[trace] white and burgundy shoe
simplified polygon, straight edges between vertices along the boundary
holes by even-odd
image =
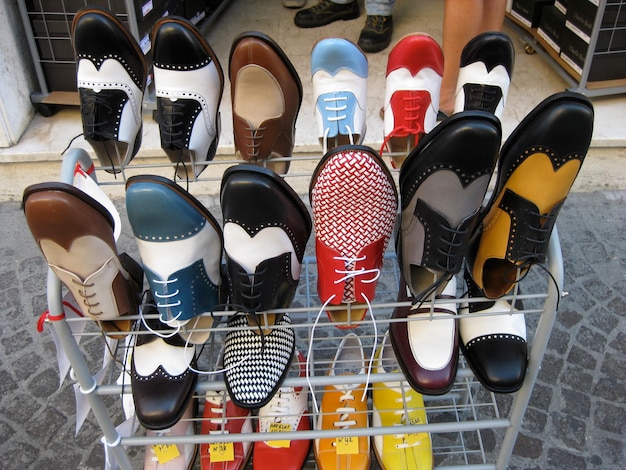
[[[404,37],[397,43],[389,54],[386,72],[386,86],[383,112],[384,116],[384,141],[381,154],[385,151],[392,153],[392,164],[399,169],[406,156],[417,144],[421,136],[431,131],[436,126],[440,91],[443,73],[443,52],[434,38],[426,34],[415,33]]]
[[[130,32],[112,12],[96,8],[86,8],[77,12],[72,23],[72,35],[77,65],[77,84],[79,95],[84,138],[92,147],[102,167],[111,172],[120,172],[138,152],[142,139],[142,105],[147,77],[147,62],[139,45]]]
[[[159,126],[161,145],[171,162],[177,164],[176,173],[179,178],[186,180],[197,178],[206,167],[206,163],[214,158],[218,145],[220,129],[220,119],[219,108],[224,86],[224,75],[216,54],[195,26],[183,18],[168,16],[158,21],[154,26],[153,49],[155,91],[157,103],[157,118]]]
[[[364,139],[366,128],[368,61],[365,55],[356,45],[346,39],[340,38],[326,38],[317,42],[312,51],[311,58],[311,67],[313,91],[315,102],[315,116],[318,127],[318,136],[324,152],[341,145],[352,144],[361,144]]]
[[[374,299],[377,282],[383,264],[383,256],[391,236],[396,216],[398,201],[395,183],[388,168],[382,160],[371,148],[363,146],[341,146],[327,153],[319,163],[313,175],[310,187],[310,196],[316,237],[315,244],[318,272],[318,295],[325,307],[343,305],[345,309],[331,309],[327,311],[329,318],[341,328],[350,328],[363,319],[367,311],[366,304]]]
[[[511,39],[503,32],[486,32],[475,37],[464,47],[461,57],[460,69],[456,88],[454,113],[466,110],[481,110],[490,112],[501,120],[514,66],[515,52]]]

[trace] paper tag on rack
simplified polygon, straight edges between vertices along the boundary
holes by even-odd
[[[157,444],[152,446],[152,448],[160,465],[164,465],[174,459],[180,456],[180,452],[176,444]]]
[[[282,423],[274,422],[270,424],[269,431],[270,433],[283,432],[292,432],[292,425],[288,423]],[[275,440],[267,441],[268,446],[282,448],[289,448],[291,440]]]
[[[359,450],[358,439],[357,437],[336,437],[336,451],[338,455],[349,455],[358,454]]]
[[[227,442],[223,443],[214,443],[210,444],[209,453],[210,451],[210,459],[212,463],[217,462],[228,462],[234,460],[234,446],[233,442]]]

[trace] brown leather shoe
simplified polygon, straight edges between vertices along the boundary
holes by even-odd
[[[270,37],[258,32],[244,32],[235,39],[231,48],[229,62],[233,119],[234,143],[237,157],[252,163],[261,164],[269,167],[278,173],[287,173],[290,162],[283,161],[270,163],[265,160],[291,156],[295,138],[295,122],[301,105],[303,93],[301,81],[295,68],[280,47]]]
[[[83,315],[98,321],[103,331],[130,331],[133,322],[119,318],[126,315],[136,315],[142,287],[142,269],[127,255],[118,256],[114,236],[112,217],[105,207],[78,188],[65,183],[40,183],[25,188],[23,199],[23,208],[29,228],[50,267],[72,294],[80,307]]]

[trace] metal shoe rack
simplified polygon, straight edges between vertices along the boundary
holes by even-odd
[[[289,440],[427,432],[431,434],[435,466],[441,468],[506,469],[540,368],[555,319],[558,300],[562,292],[563,276],[562,256],[556,227],[550,241],[546,270],[534,268],[507,299],[524,313],[527,321],[530,350],[528,370],[523,387],[513,395],[496,395],[486,390],[475,378],[462,357],[454,386],[450,392],[442,396],[424,396],[428,424],[327,431],[199,435],[205,393],[209,390],[224,390],[224,383],[201,376],[197,386],[196,397],[200,406],[196,436],[147,437],[143,429],[128,437],[119,435],[114,421],[120,417],[122,406],[121,396],[131,397],[130,383],[119,385],[115,379],[123,373],[128,341],[119,340],[107,379],[99,385],[91,369],[94,363],[78,344],[79,335],[75,335],[63,315],[63,287],[52,271],[48,271],[47,294],[49,313],[47,324],[54,329],[69,360],[80,392],[84,394],[101,428],[108,455],[116,460],[122,469],[138,468],[137,458],[143,459],[142,447],[148,445],[273,440]],[[289,312],[296,332],[297,349],[305,355],[310,354],[311,374],[309,382],[302,378],[288,377],[283,384],[305,387],[310,384],[319,404],[325,384],[354,383],[354,376],[327,376],[327,371],[342,338],[350,331],[357,333],[362,340],[366,357],[370,357],[374,343],[380,344],[384,333],[388,328],[393,307],[407,304],[396,302],[399,272],[395,252],[387,252],[370,316],[353,329],[339,329],[329,322],[325,312],[318,316],[321,305],[316,293],[317,269],[312,245],[313,235],[304,261],[298,291]],[[108,185],[121,185],[133,174],[175,173],[170,164],[144,166],[132,163],[119,174],[114,176],[96,167],[98,183],[106,190]],[[226,329],[224,320],[214,330],[200,357],[200,367],[212,371]],[[222,169],[239,162],[218,157],[205,172],[206,176],[188,184],[190,192],[204,184],[219,189]],[[81,149],[71,149],[62,163],[61,180],[71,183],[76,162],[87,168],[93,163],[87,152]],[[293,158],[290,173],[284,176],[288,182],[311,177],[309,168],[319,160],[318,156]],[[401,373],[372,374],[368,383],[402,381]],[[81,335],[94,337],[102,334],[90,320],[81,320],[89,323]],[[309,393],[311,423],[318,421]],[[314,468],[314,457],[311,449],[306,468]],[[462,282],[458,278],[459,298],[463,292]],[[377,468],[376,460],[372,451],[372,468]],[[122,233],[128,232],[129,227],[123,227]],[[364,384],[367,377],[359,377]]]

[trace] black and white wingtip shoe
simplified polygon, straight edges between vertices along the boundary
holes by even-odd
[[[492,113],[501,120],[509,88],[514,65],[515,53],[513,45],[510,39],[505,33],[493,31],[480,34],[469,41],[462,51],[460,67],[455,96],[456,95],[454,113],[466,110],[482,110]]]

